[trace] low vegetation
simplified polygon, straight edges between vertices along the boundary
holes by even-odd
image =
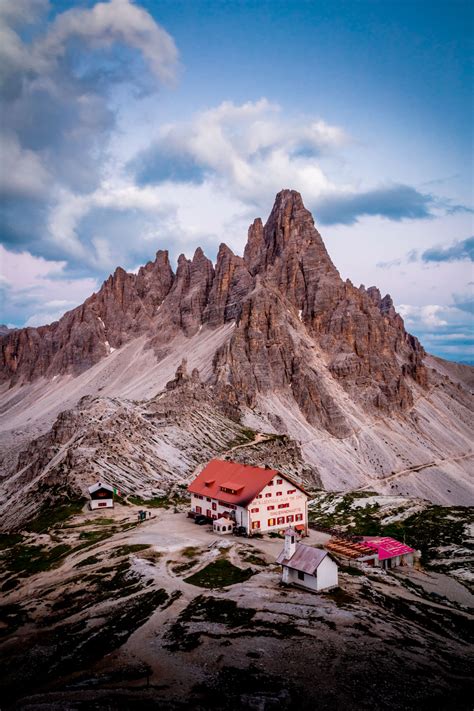
[[[47,532],[52,528],[57,526],[63,523],[73,516],[81,512],[85,503],[85,499],[77,499],[77,498],[61,504],[52,506],[49,503],[45,505],[35,519],[29,522],[25,528],[28,532],[41,533]]]
[[[470,537],[469,528],[474,522],[474,507],[443,507],[420,502],[417,508],[413,504],[413,500],[407,499],[400,506],[400,496],[393,499],[399,503],[390,505],[389,497],[378,496],[372,492],[354,492],[342,495],[324,492],[319,494],[311,501],[309,509],[309,518],[320,527],[364,536],[371,535],[390,536],[420,551],[422,556],[422,563],[426,566],[439,566],[436,559],[456,557],[463,548],[467,557],[474,548],[474,540]],[[363,504],[363,499],[368,499],[367,503]],[[376,499],[384,502],[382,506]]]
[[[208,588],[220,588],[246,581],[254,574],[251,568],[243,569],[236,567],[225,558],[221,558],[207,565],[206,567],[184,580],[186,582],[199,587]]]
[[[27,577],[40,572],[46,571],[61,565],[65,557],[72,551],[69,545],[62,544],[52,547],[48,547],[41,545],[29,545],[17,544],[7,550],[2,556],[1,562],[4,572],[3,579],[8,578],[13,574],[19,577]]]

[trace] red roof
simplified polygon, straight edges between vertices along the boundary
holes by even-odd
[[[414,549],[389,537],[377,537],[369,538],[365,537],[364,540],[365,544],[377,551],[379,560],[383,560],[409,553],[413,553]]]
[[[273,469],[250,466],[235,462],[224,460],[212,460],[207,465],[188,487],[188,492],[201,495],[236,505],[245,506],[252,501],[260,492],[274,477],[283,478],[304,492],[303,488],[291,479]],[[229,493],[230,489],[236,493]],[[223,492],[222,487],[228,490]]]

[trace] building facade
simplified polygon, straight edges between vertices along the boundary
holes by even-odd
[[[297,542],[296,531],[292,528],[285,530],[285,541],[284,548],[276,560],[282,567],[282,573],[281,582],[287,585],[295,585],[314,592],[318,592],[338,587],[338,567],[336,562],[326,551]]]
[[[114,508],[113,491],[113,487],[103,483],[99,482],[88,489],[91,498],[90,503],[90,508],[93,510],[101,508]]]
[[[213,521],[225,515],[229,516],[236,525],[246,530],[249,535],[273,531],[278,532],[292,524],[300,534],[307,534],[307,495],[299,484],[273,469],[249,466],[230,461],[212,460],[188,487],[191,497],[191,511],[196,515],[202,514]]]

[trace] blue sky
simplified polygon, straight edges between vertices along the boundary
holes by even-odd
[[[174,258],[201,245],[212,258],[222,240],[241,253],[249,224],[255,216],[267,217],[276,192],[284,186],[300,190],[343,277],[391,293],[408,326],[430,351],[451,359],[474,360],[473,340],[472,109],[472,2],[408,2],[353,0],[349,2],[170,0],[163,2],[50,2],[46,0],[20,0],[0,6],[0,55],[3,113],[0,135],[3,168],[0,174],[2,221],[0,250],[2,321],[15,326],[46,324],[87,297],[118,264],[132,270],[152,257],[158,248],[168,247]]]

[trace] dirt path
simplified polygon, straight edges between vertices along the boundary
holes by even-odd
[[[473,451],[459,455],[441,458],[425,463],[409,467],[384,477],[370,477],[370,483],[353,490],[358,491],[370,490],[374,483],[389,483],[398,478],[418,472],[424,469],[442,465],[446,463],[450,463],[460,461],[474,456],[474,452]]]
[[[253,446],[262,442],[270,441],[273,439],[273,435],[265,435],[264,433],[256,432],[254,439],[250,442],[245,443],[236,445],[220,453],[219,457],[224,458],[232,452],[238,449],[245,448]],[[208,462],[201,463],[187,476],[182,480],[185,482],[190,482],[203,470],[207,463]]]

